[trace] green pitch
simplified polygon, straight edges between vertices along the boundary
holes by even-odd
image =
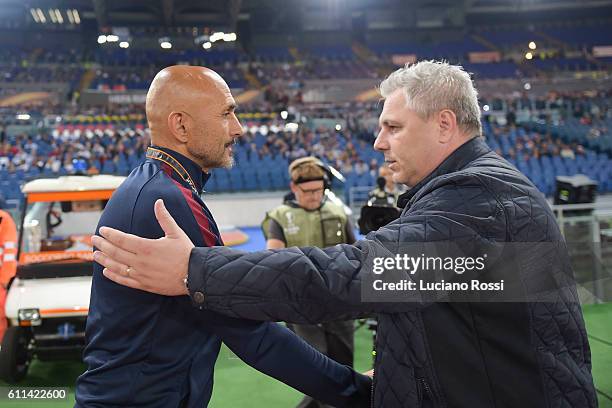
[[[299,393],[279,382],[257,372],[240,361],[224,346],[215,367],[215,379],[214,392],[209,408],[263,407],[292,407],[302,398]],[[602,305],[588,305],[583,307],[592,351],[593,371],[601,408],[612,408],[612,345],[612,303]],[[84,365],[78,363],[60,362],[34,362],[29,375],[19,386],[30,387],[55,386],[70,387],[72,392],[67,402],[43,402],[37,403],[0,401],[0,408],[47,408],[72,407],[74,403],[74,380],[84,369]],[[355,363],[356,369],[363,372],[371,368],[371,333],[362,327],[356,334],[356,346]]]
[[[598,393],[600,408],[612,408],[612,303],[598,305],[589,305],[583,306],[583,308],[592,355],[592,371]]]

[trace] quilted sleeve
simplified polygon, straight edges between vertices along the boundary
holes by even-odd
[[[295,323],[310,323],[355,318],[377,310],[374,305],[360,302],[360,257],[363,250],[358,246],[341,245],[323,250],[318,248],[294,248],[247,253],[224,247],[197,248],[192,251],[190,262],[189,286],[191,295],[195,302],[200,298],[195,292],[204,293],[204,303],[195,305],[232,316],[258,320],[285,321]],[[358,243],[367,247],[367,242]]]
[[[285,321],[295,323],[313,323],[361,317],[378,313],[398,313],[422,307],[432,300],[418,290],[404,292],[400,301],[374,300],[364,299],[364,284],[371,278],[373,258],[394,257],[404,244],[461,239],[480,240],[482,236],[471,220],[493,219],[500,215],[495,203],[476,182],[473,189],[457,188],[456,181],[435,187],[400,218],[352,245],[343,244],[323,249],[310,247],[269,250],[249,253],[224,247],[196,248],[191,253],[188,284],[195,306],[219,312],[230,316],[259,320]],[[416,276],[405,273],[401,279],[414,280]]]

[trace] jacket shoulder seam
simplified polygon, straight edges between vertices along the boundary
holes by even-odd
[[[143,192],[150,182],[156,178],[159,174],[161,170],[162,169],[158,168],[157,169],[154,174],[152,174],[146,182],[141,186],[139,190],[131,212],[130,219],[130,227],[129,225],[130,232],[133,232],[133,226],[134,214],[135,210]]]

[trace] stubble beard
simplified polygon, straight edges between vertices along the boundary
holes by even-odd
[[[210,152],[206,152],[200,151],[198,152],[188,148],[191,155],[198,159],[203,168],[213,169],[211,168],[226,168],[228,169],[234,167],[235,161],[233,155],[227,156],[226,149],[224,149],[223,153],[217,156],[213,156]]]

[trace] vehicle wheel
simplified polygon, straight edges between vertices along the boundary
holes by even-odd
[[[31,338],[31,333],[30,329],[16,326],[11,326],[6,331],[2,343],[2,347],[0,351],[0,379],[10,383],[15,383],[20,381],[26,376],[31,360],[31,355],[28,348]]]

